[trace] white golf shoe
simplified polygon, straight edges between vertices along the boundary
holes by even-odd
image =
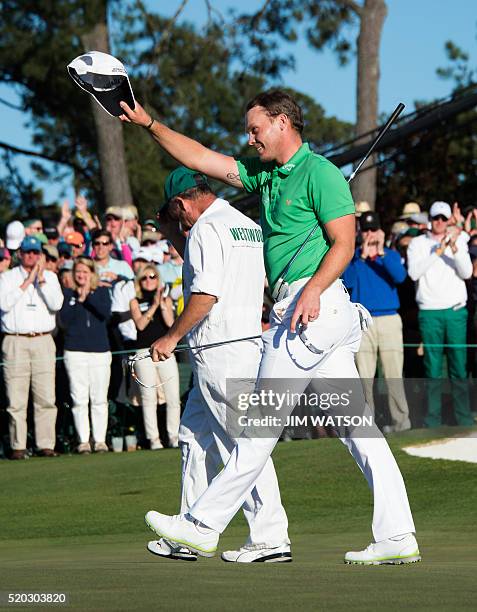
[[[187,548],[174,545],[161,538],[162,539],[149,541],[147,545],[147,550],[153,554],[161,557],[174,560],[193,561],[197,561],[197,554],[191,551]]]
[[[421,557],[416,539],[412,533],[398,536],[370,544],[367,548],[361,551],[352,551],[346,553],[344,561],[348,564],[377,565],[382,564],[401,564],[417,562],[421,560]]]
[[[222,552],[221,559],[226,562],[248,563],[265,562],[273,563],[282,562],[292,562],[292,557],[290,544],[286,543],[276,547],[270,547],[266,544],[247,544],[243,546],[238,550]]]
[[[154,511],[149,511],[145,517],[145,521],[151,530],[163,538],[170,542],[186,547],[201,556],[210,557],[215,555],[219,538],[219,533],[206,527],[200,526],[191,520],[189,520],[183,515],[168,516]]]

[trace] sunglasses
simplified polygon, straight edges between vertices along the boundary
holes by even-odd
[[[40,251],[36,250],[26,250],[21,252],[24,254],[31,254],[40,255]]]
[[[83,243],[79,243],[81,244],[74,244],[72,245],[74,249],[75,248],[82,248],[84,246]]]
[[[142,242],[142,246],[152,246],[156,244],[156,242],[155,241],[147,240]]]
[[[46,256],[46,261],[49,262],[55,262],[56,264],[57,260],[55,257],[48,256]]]
[[[443,215],[440,214],[432,217],[432,221],[448,221],[448,218]]]
[[[146,276],[141,277],[141,282],[147,279],[152,280],[159,278],[156,276],[158,275],[150,274],[148,275],[144,275]]]
[[[119,221],[123,220],[121,218],[109,215],[105,217],[105,220],[106,222],[114,220],[115,221]]]
[[[72,259],[72,255],[67,253],[63,254],[60,254],[60,258],[61,256],[64,260],[68,260]]]
[[[107,246],[111,244],[111,242],[109,241],[101,241],[97,240],[93,242],[94,246]]]

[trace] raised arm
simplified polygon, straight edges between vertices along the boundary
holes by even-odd
[[[123,121],[135,124],[148,129],[157,143],[181,164],[191,169],[236,187],[243,187],[240,179],[236,160],[232,157],[214,151],[204,146],[198,142],[169,128],[150,116],[137,101],[134,111],[124,102],[119,102],[125,113],[119,117]]]

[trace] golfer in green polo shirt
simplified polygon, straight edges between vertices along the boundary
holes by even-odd
[[[287,92],[272,90],[258,95],[247,104],[246,125],[249,145],[255,148],[258,157],[237,159],[215,152],[167,127],[148,115],[137,102],[134,112],[123,102],[123,121],[136,123],[149,130],[156,141],[181,164],[227,183],[259,194],[261,201],[261,222],[264,239],[265,264],[271,289],[279,282],[283,287],[271,316],[271,327],[263,334],[264,349],[257,385],[258,392],[273,378],[283,390],[283,384],[295,398],[315,379],[359,379],[354,360],[361,338],[360,318],[339,277],[354,254],[355,228],[354,206],[347,183],[339,170],[323,157],[312,152],[302,140],[303,118],[301,109]],[[186,515],[168,516],[151,510],[145,520],[155,532],[168,540],[184,545],[203,556],[214,556],[220,536],[253,487],[278,439],[277,435],[265,437],[240,436],[228,463]],[[374,495],[373,532],[375,541],[362,551],[345,553],[345,561],[349,563],[374,564],[378,563],[399,564],[420,560],[413,521],[402,476],[386,441],[374,425],[361,437],[344,434],[342,439],[363,472]],[[266,544],[258,550],[245,546],[239,550],[222,553],[225,561],[249,562],[259,561]],[[318,228],[290,267],[289,262],[318,222]],[[292,412],[294,405],[290,400],[281,418]],[[273,557],[273,550],[266,550],[267,557]]]

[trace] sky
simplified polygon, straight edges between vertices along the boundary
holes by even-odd
[[[448,65],[444,49],[445,42],[450,39],[470,54],[471,62],[475,67],[477,60],[477,5],[470,0],[387,0],[388,14],[383,28],[380,63],[381,75],[379,87],[379,113],[390,114],[399,101],[406,105],[405,113],[411,111],[415,100],[428,100],[445,97],[451,92],[452,83],[441,79],[436,75],[436,68]],[[284,74],[282,83],[310,95],[325,109],[326,113],[351,122],[355,122],[356,88],[356,63],[353,59],[346,67],[340,67],[332,51],[317,52],[309,48],[305,40],[289,46],[296,59],[296,70]],[[34,149],[31,140],[28,117],[1,104],[2,116],[0,140],[27,149]],[[44,190],[46,203],[67,198],[72,202],[74,196],[69,178],[60,183],[50,184],[36,180],[30,169],[31,158],[17,156],[17,162],[25,179],[32,180]],[[207,21],[206,0],[189,0],[180,18],[194,23],[199,27]],[[166,4],[159,0],[145,0],[149,9],[172,17],[182,0],[169,0]],[[240,0],[240,10],[251,12],[262,6],[262,0]],[[16,94],[10,87],[0,84],[0,97],[15,104]],[[210,0],[211,4],[225,14],[235,4],[229,0]],[[134,89],[134,74],[130,74],[131,80]],[[65,69],[65,79],[69,78]]]

